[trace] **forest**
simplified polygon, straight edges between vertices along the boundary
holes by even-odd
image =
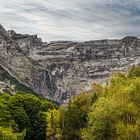
[[[111,78],[108,81],[106,85],[102,85],[94,82],[90,91],[84,92],[79,95],[72,98],[66,106],[61,106],[51,102],[46,99],[42,97],[30,94],[19,92],[11,96],[6,93],[0,94],[0,140],[140,140],[140,67],[136,66],[132,66],[132,68],[126,73],[113,73]]]

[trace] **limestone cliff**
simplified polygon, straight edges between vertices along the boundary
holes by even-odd
[[[97,81],[103,84],[113,71],[126,71],[131,65],[140,63],[140,39],[133,37],[129,36],[124,38],[120,40],[102,40],[82,42],[63,41],[51,42],[42,42],[42,40],[35,35],[24,35],[18,34],[13,31],[7,31],[0,25],[0,63],[9,73],[15,77],[22,83],[30,87],[37,93],[42,95],[47,98],[55,100],[62,103],[66,101],[72,96],[79,93],[84,90],[88,90],[93,82]]]

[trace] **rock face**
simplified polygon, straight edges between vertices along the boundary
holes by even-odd
[[[19,91],[23,93],[28,93],[33,94],[37,95],[36,94],[30,87],[26,86],[18,81],[14,76],[10,75],[10,73],[8,73],[1,65],[0,67],[0,94],[3,93],[7,93],[11,95],[17,93],[15,92],[19,92]]]
[[[0,63],[9,73],[15,77],[21,82],[27,86],[31,87],[35,92],[42,95],[47,98],[55,100],[61,103],[66,102],[70,97],[80,93],[81,91],[88,90],[93,82],[99,82],[104,83],[113,71],[127,71],[131,65],[140,63],[140,39],[134,37],[128,36],[120,40],[99,40],[95,41],[79,42],[61,41],[46,43],[48,42],[42,42],[42,40],[35,35],[24,35],[18,34],[13,31],[7,31],[0,25]]]

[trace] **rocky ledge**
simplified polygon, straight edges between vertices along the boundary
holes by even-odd
[[[109,76],[115,71],[127,71],[130,66],[136,64],[140,64],[140,40],[136,37],[128,36],[120,40],[101,40],[81,42],[64,41],[50,42],[42,42],[42,40],[35,35],[26,35],[18,34],[13,31],[6,31],[2,25],[0,27],[0,65],[19,81],[25,85],[33,89],[37,93],[49,99],[57,101],[61,103],[67,102],[70,97],[80,93],[80,92],[85,90],[89,90],[93,82],[105,83]]]

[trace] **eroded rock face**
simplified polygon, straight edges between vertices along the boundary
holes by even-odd
[[[93,82],[100,82],[104,84],[113,71],[127,71],[131,65],[140,63],[140,39],[134,37],[128,36],[123,39],[119,40],[104,40],[81,42],[76,42],[64,41],[52,42],[48,43],[44,42],[39,38],[37,38],[37,35],[24,35],[18,34],[13,31],[6,31],[1,25],[0,30],[0,64],[6,69],[20,81],[26,85],[32,88],[36,92],[42,95],[47,98],[55,100],[61,103],[68,100],[72,96],[81,92],[81,91],[88,90]]]

